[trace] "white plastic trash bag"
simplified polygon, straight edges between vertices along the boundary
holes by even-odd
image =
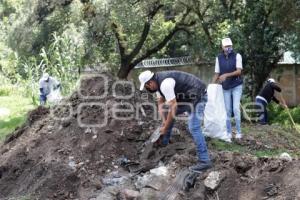
[[[59,89],[55,89],[57,90],[53,90],[50,92],[51,93],[47,95],[47,101],[51,104],[55,104],[59,103],[60,100],[61,102],[62,97]]]
[[[227,118],[225,106],[223,92],[222,86],[219,84],[209,84],[207,90],[208,99],[204,112],[204,128],[203,132],[206,136],[214,138],[218,138],[225,141],[230,142],[231,140],[228,135],[227,133],[226,124],[226,120]]]

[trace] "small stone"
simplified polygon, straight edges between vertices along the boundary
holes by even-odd
[[[204,181],[204,183],[205,187],[211,190],[213,190],[217,189],[217,188],[224,179],[225,177],[226,176],[222,176],[222,173],[217,171],[212,171],[214,172],[210,172],[208,176]]]
[[[68,164],[71,168],[75,170],[76,168],[76,163],[74,161],[70,161]]]
[[[95,135],[91,138],[96,139],[97,137],[97,135]]]
[[[282,153],[279,157],[280,159],[284,161],[291,162],[292,161],[292,157],[287,153],[286,152]]]
[[[87,134],[92,132],[91,128],[87,128],[85,131],[86,135]]]

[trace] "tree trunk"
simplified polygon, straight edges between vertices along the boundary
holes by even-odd
[[[127,77],[129,73],[131,70],[129,65],[121,65],[121,66],[118,72],[117,76],[121,79],[127,79]]]

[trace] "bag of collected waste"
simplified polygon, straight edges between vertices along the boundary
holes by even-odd
[[[55,89],[57,90],[53,90],[47,95],[47,99],[50,104],[57,104],[62,98],[60,91],[60,89]]]
[[[224,100],[222,85],[218,84],[209,84],[207,89],[207,93],[208,99],[204,112],[204,128],[203,132],[206,136],[214,138],[218,138],[228,142],[232,141],[231,140],[227,134],[226,123],[226,118],[227,118]]]

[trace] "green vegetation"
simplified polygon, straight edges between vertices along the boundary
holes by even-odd
[[[0,96],[0,140],[3,140],[7,134],[11,133],[15,128],[22,125],[26,120],[26,115],[28,111],[34,108],[34,106],[29,98],[24,97],[19,95],[14,95],[10,96]]]
[[[272,104],[268,107],[270,122],[273,123],[277,123],[285,126],[290,127],[292,126],[292,122],[291,121],[287,110],[276,104]],[[289,109],[289,111],[295,123],[296,123],[300,124],[300,106],[299,106]]]
[[[262,0],[214,1],[192,0],[183,1],[179,0],[130,0],[126,1],[118,0],[55,0],[51,1],[41,0],[2,0],[0,4],[0,72],[10,79],[14,84],[24,81],[34,90],[34,85],[43,72],[48,72],[62,81],[64,88],[64,93],[68,93],[85,67],[98,68],[112,71],[121,78],[126,78],[129,72],[143,59],[150,58],[175,57],[189,55],[194,56],[196,60],[213,61],[220,48],[220,39],[227,36],[233,39],[235,49],[243,55],[247,77],[246,82],[250,85],[245,89],[249,95],[254,96],[285,50],[291,50],[296,53],[300,52],[299,37],[300,30],[299,19],[300,7],[297,0]]]
[[[274,157],[278,156],[284,152],[286,152],[295,157],[300,157],[300,141],[299,134],[293,130],[288,128],[284,128],[281,126],[271,125],[273,126],[262,126],[254,124],[250,125],[245,123],[244,122],[242,130],[245,138],[242,143],[235,141],[228,143],[221,140],[215,139],[209,139],[208,142],[209,146],[213,147],[213,149],[220,151],[229,151],[233,152],[246,153],[260,157]]]
[[[246,148],[244,146],[234,143],[235,142],[231,143],[225,142],[221,140],[216,139],[212,139],[210,142],[210,143],[214,148],[215,149],[219,151],[228,151],[237,152],[241,152],[241,153],[246,151]]]

